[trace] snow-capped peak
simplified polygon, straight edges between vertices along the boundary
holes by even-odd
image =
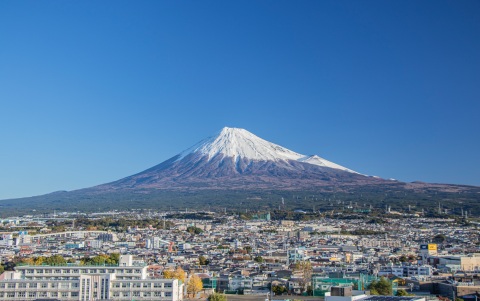
[[[287,161],[292,160],[325,167],[333,168],[355,173],[356,172],[344,167],[324,159],[317,156],[307,156],[297,153],[278,145],[265,140],[244,129],[224,127],[218,135],[205,139],[194,146],[181,153],[177,161],[192,153],[199,154],[203,156],[207,156],[209,160],[218,155],[222,155],[225,157],[230,157],[236,160],[239,158],[260,161]]]
[[[262,139],[244,129],[224,127],[218,135],[206,139],[183,153],[182,152],[182,157],[189,153],[199,153],[206,156],[210,159],[219,154],[221,154],[227,157],[242,158],[261,161],[275,160],[297,160],[302,155],[289,150],[285,148]]]

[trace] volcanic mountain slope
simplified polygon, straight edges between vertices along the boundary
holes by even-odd
[[[308,156],[300,154],[260,138],[243,129],[224,127],[218,135],[206,139],[185,151],[156,166],[135,175],[110,183],[94,187],[101,191],[147,189],[181,189],[185,190],[218,189],[278,189],[287,190],[319,186],[376,184],[390,181],[362,175],[352,170],[317,156]]]
[[[407,204],[436,211],[440,202],[452,212],[461,208],[480,215],[480,187],[460,185],[434,184],[419,182],[407,183],[382,179],[364,175],[315,155],[308,157],[262,139],[245,130],[236,128],[225,128],[217,135],[206,139],[183,152],[151,168],[137,174],[106,184],[67,192],[63,191],[34,197],[0,201],[0,216],[11,214],[38,212],[45,212],[53,209],[71,211],[98,211],[116,209],[147,208],[206,208],[206,206],[219,207],[265,209],[278,208],[284,198],[288,201],[284,208],[325,208],[335,211],[341,202],[353,202],[382,207],[389,205],[401,207]]]

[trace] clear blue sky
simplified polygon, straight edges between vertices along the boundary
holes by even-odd
[[[72,190],[116,180],[158,164],[226,126],[245,128],[263,138],[304,154],[316,154],[362,173],[407,181],[421,181],[480,185],[480,2],[472,0],[458,1],[106,1],[12,1],[0,1],[0,199],[36,195],[61,190]]]

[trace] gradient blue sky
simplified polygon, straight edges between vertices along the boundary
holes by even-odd
[[[421,181],[480,185],[480,1],[278,1],[0,1],[0,199],[37,195],[60,190],[72,190],[116,180],[158,164],[226,126],[244,128],[265,139],[304,154],[316,154],[362,173],[407,181]]]

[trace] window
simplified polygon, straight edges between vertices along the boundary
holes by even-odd
[[[79,293],[77,292],[71,292],[71,297],[78,297],[79,295]]]
[[[15,283],[9,283],[8,286],[8,288],[15,288]]]
[[[27,283],[19,283],[19,288],[26,288],[27,287]]]
[[[6,294],[8,299],[8,296],[10,298],[14,298],[15,297],[15,293],[14,292],[10,292]]]
[[[171,297],[172,295],[172,293],[170,292],[165,292],[165,297]]]
[[[150,297],[151,295],[151,293],[149,292],[144,292],[143,295],[145,297]]]
[[[48,283],[41,283],[41,287],[43,288],[47,288],[48,287]]]
[[[161,288],[162,286],[162,284],[160,283],[155,282],[154,284],[154,288]]]
[[[17,297],[26,297],[26,293],[24,292],[18,292],[17,295]]]
[[[133,294],[134,297],[140,297],[140,292],[138,291],[134,291]]]
[[[141,273],[141,270],[139,269],[135,269],[135,273]]]
[[[38,269],[37,272],[37,274],[43,274],[43,269]]]
[[[29,283],[29,288],[37,288],[37,283]]]
[[[164,286],[164,288],[171,288],[172,286],[172,284],[170,283],[165,283]]]
[[[29,298],[35,298],[36,296],[36,292],[29,292],[28,295]]]
[[[69,297],[69,293],[67,292],[62,292],[62,296],[63,298],[68,297]]]
[[[151,283],[143,283],[143,287],[146,288],[152,287],[150,285],[150,284]]]
[[[128,292],[124,292],[123,295],[125,297],[129,297],[130,295],[130,293]]]

